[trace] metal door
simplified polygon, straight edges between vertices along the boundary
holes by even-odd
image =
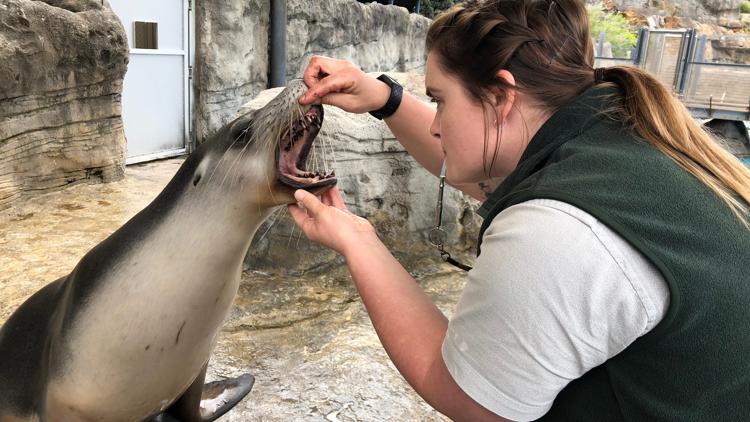
[[[649,30],[644,44],[645,52],[640,55],[644,58],[640,64],[640,66],[648,71],[667,87],[677,91],[681,80],[681,73],[687,45],[687,37],[690,33],[686,30]]]
[[[122,112],[127,145],[127,164],[174,156],[186,153],[189,145],[190,123],[189,51],[190,47],[189,33],[189,0],[110,0],[111,6],[120,19],[127,34],[130,51],[130,60],[124,82],[122,98]]]

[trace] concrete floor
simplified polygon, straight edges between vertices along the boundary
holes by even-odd
[[[383,350],[348,276],[335,276],[346,272],[335,271],[330,274],[292,279],[259,273],[245,273],[232,311],[223,329],[209,367],[209,380],[250,372],[256,376],[255,387],[249,396],[221,420],[226,421],[439,421],[446,420],[421,400],[403,380]],[[82,184],[26,200],[0,214],[0,321],[0,325],[29,296],[44,285],[68,273],[86,252],[150,202],[167,183],[181,163],[182,159],[171,159],[127,168],[125,180],[116,183],[95,185]],[[421,277],[420,283],[443,311],[449,314],[457,299],[464,282],[464,275],[445,266],[439,273]]]

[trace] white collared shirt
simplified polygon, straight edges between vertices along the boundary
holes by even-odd
[[[481,254],[476,261],[449,325],[442,351],[447,368],[460,387],[476,401],[497,414],[511,420],[524,421],[538,419],[549,410],[556,396],[567,384],[621,351],[639,337],[653,329],[664,316],[669,304],[669,290],[659,271],[637,250],[593,216],[567,203],[545,199],[536,199],[509,207],[495,217],[484,235]]]

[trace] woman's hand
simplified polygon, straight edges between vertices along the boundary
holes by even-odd
[[[319,56],[313,56],[304,72],[303,79],[309,89],[299,100],[300,104],[322,103],[336,106],[346,111],[354,113],[363,113],[381,108],[387,101],[390,94],[390,88],[384,83],[373,77],[369,76],[351,62]]]
[[[312,194],[303,190],[297,190],[294,197],[302,206],[291,203],[288,207],[290,213],[295,222],[309,239],[336,251],[346,257],[348,251],[352,248],[361,247],[371,241],[379,241],[371,224],[365,219],[357,216],[348,211],[337,188],[333,187],[322,195],[322,201]]]

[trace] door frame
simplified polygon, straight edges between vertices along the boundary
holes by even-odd
[[[187,154],[192,151],[193,147],[192,135],[192,65],[191,48],[193,48],[194,42],[192,35],[191,26],[193,22],[192,0],[182,0],[183,43],[182,50],[172,49],[159,49],[157,50],[130,48],[129,53],[132,55],[158,55],[183,56],[183,86],[184,98],[183,125],[184,129],[183,140],[183,146],[179,148],[153,153],[144,154],[132,157],[126,157],[125,164],[128,165],[161,159],[174,157]]]

